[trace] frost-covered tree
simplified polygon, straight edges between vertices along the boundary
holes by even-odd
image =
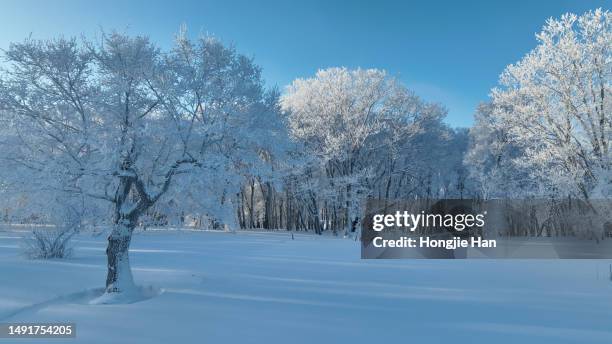
[[[31,181],[40,180],[50,183],[60,176],[62,183],[55,182],[54,188],[64,192],[84,195],[111,210],[108,222],[111,226],[107,249],[108,269],[106,284],[106,294],[128,291],[133,285],[128,253],[133,231],[146,211],[172,197],[176,191],[190,189],[187,184],[196,178],[209,186],[216,185],[215,193],[219,199],[229,199],[237,187],[233,176],[243,174],[242,170],[255,167],[266,147],[253,137],[263,129],[257,118],[274,112],[263,89],[260,70],[250,59],[223,45],[215,38],[203,37],[191,42],[182,31],[171,51],[163,52],[145,37],[132,37],[117,33],[105,35],[97,42],[63,38],[44,41],[30,39],[10,45],[4,56],[7,62],[0,76],[0,110],[4,111],[14,133],[2,154],[2,160],[11,166],[13,178]],[[213,180],[209,177],[219,177],[218,171],[223,171],[224,180]]]
[[[477,181],[478,187],[478,194],[485,199],[522,197],[532,195],[542,196],[546,190],[541,187],[544,181],[531,174],[525,169],[517,166],[516,161],[524,155],[523,150],[515,143],[511,142],[507,129],[495,115],[494,106],[490,103],[483,103],[478,106],[475,115],[475,125],[469,130],[470,140],[470,146],[464,157],[464,163],[472,179]]]
[[[410,149],[408,145],[416,136],[428,131],[431,125],[438,126],[446,111],[439,106],[424,103],[403,85],[383,71],[374,69],[349,70],[345,68],[331,68],[318,71],[315,77],[295,80],[280,101],[287,114],[292,135],[302,141],[306,150],[315,157],[320,169],[328,179],[326,183],[316,182],[307,185],[327,186],[318,190],[319,194],[327,193],[325,200],[337,204],[342,203],[342,208],[345,213],[345,234],[354,232],[361,220],[359,216],[363,202],[372,192],[373,179],[379,179],[377,154],[391,152],[390,159],[394,161],[402,154],[397,148]],[[307,174],[318,175],[309,165]],[[307,197],[313,202],[312,194]],[[330,196],[329,190],[335,191]]]
[[[492,108],[495,126],[507,135],[507,142],[521,150],[522,154],[513,160],[514,165],[528,172],[533,179],[543,181],[550,192],[561,194],[570,194],[587,199],[591,197],[594,189],[606,189],[600,184],[612,168],[611,144],[612,132],[612,12],[599,9],[581,15],[567,14],[558,19],[548,19],[541,33],[537,34],[538,46],[517,63],[506,68],[500,79],[500,86],[492,91]]]

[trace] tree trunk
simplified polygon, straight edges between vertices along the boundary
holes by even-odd
[[[129,261],[129,256],[128,252],[133,231],[137,221],[123,218],[116,222],[111,233],[108,238],[108,245],[106,250],[107,258],[107,266],[106,291],[108,293],[122,292],[131,289],[134,285],[133,278]]]

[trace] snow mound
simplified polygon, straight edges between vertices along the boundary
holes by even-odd
[[[88,303],[92,305],[115,304],[128,304],[135,303],[147,300],[157,296],[163,293],[163,290],[152,286],[137,286],[121,292],[107,293],[102,289],[100,295],[91,299]]]

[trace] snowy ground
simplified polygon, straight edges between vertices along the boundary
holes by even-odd
[[[360,260],[358,243],[348,240],[297,235],[293,241],[287,233],[263,233],[165,232],[143,232],[134,237],[131,256],[135,279],[139,284],[161,288],[162,293],[142,302],[120,305],[91,305],[87,302],[95,297],[105,278],[104,236],[80,235],[75,241],[75,256],[68,260],[41,261],[27,260],[20,255],[20,233],[0,231],[0,322],[49,322],[68,321],[77,323],[77,339],[18,339],[16,343],[280,343],[573,343],[612,343],[612,283],[609,278],[609,261],[531,261]],[[0,338],[0,344],[11,342]]]

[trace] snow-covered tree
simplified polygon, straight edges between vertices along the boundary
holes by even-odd
[[[483,103],[478,106],[475,116],[475,125],[469,130],[470,140],[470,146],[465,155],[464,163],[472,179],[477,181],[478,187],[478,194],[485,199],[498,198],[514,198],[528,196],[543,196],[546,190],[540,186],[545,182],[536,176],[532,175],[525,169],[517,166],[516,161],[524,155],[523,150],[515,143],[511,142],[507,129],[495,115],[494,106],[490,103]]]
[[[606,189],[601,184],[603,176],[608,176],[612,166],[611,144],[612,132],[612,12],[599,9],[581,15],[567,14],[558,19],[548,19],[541,33],[537,34],[538,46],[517,63],[506,68],[500,79],[500,86],[492,91],[492,108],[495,126],[507,136],[507,142],[521,150],[522,154],[513,160],[514,165],[526,171],[536,180],[542,180],[550,192],[574,195],[586,199],[590,198],[594,189]]]
[[[234,176],[243,174],[242,170],[256,167],[266,147],[253,137],[254,133],[261,135],[261,123],[253,119],[274,112],[264,91],[259,69],[252,60],[223,45],[215,38],[203,37],[191,42],[182,31],[173,49],[163,52],[145,37],[132,37],[118,33],[104,34],[98,42],[62,38],[44,41],[30,39],[11,45],[4,55],[7,63],[0,76],[0,106],[14,134],[2,155],[3,162],[10,163],[14,180],[41,181],[62,192],[84,195],[109,209],[112,215],[107,222],[112,226],[106,252],[108,257],[107,294],[128,291],[133,285],[128,254],[132,233],[145,212],[171,196],[180,197],[174,191],[190,189],[187,184],[196,178],[209,186],[215,185],[217,198],[229,199],[238,187]],[[212,180],[208,177],[219,177],[218,171],[223,171],[224,180]]]
[[[361,220],[359,214],[364,201],[372,192],[372,179],[377,179],[376,170],[380,165],[375,163],[377,152],[391,152],[391,159],[397,159],[400,154],[397,148],[410,149],[406,146],[400,146],[400,142],[411,142],[418,135],[429,130],[432,123],[438,126],[446,111],[439,106],[425,103],[394,78],[388,76],[385,71],[370,69],[349,70],[345,68],[331,68],[318,71],[314,77],[305,79],[297,79],[289,87],[281,99],[281,103],[288,116],[290,129],[293,136],[303,142],[306,150],[316,158],[320,168],[328,179],[327,183],[310,183],[309,185],[327,185],[327,188],[320,188],[319,194],[326,189],[335,191],[326,198],[333,203],[343,203],[342,207],[345,212],[345,234],[353,233]],[[313,170],[308,170],[310,175],[317,175]]]

